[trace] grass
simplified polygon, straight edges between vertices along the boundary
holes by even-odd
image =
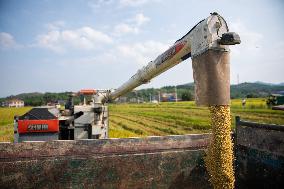
[[[195,106],[194,102],[166,102],[158,104],[109,104],[109,136],[112,138],[137,137],[141,137],[153,135],[159,136],[177,134],[204,133],[211,132],[209,116],[209,112],[207,107],[199,107]],[[235,121],[234,119],[236,115],[241,116],[241,119],[251,121],[284,125],[284,111],[271,110],[266,107],[265,99],[247,99],[246,107],[242,107],[241,99],[231,100],[231,108],[232,128],[234,127]],[[21,115],[31,109],[31,107],[26,107],[22,108],[0,108],[0,141],[13,141],[13,119],[14,115]]]
[[[0,108],[0,142],[3,141],[13,141],[14,135],[13,131],[14,129],[13,124],[14,116],[17,115],[21,115],[25,113],[31,109],[31,107],[22,107],[20,108]]]

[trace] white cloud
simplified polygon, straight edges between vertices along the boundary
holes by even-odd
[[[239,34],[241,39],[241,44],[239,45],[235,49],[233,46],[233,54],[239,55],[242,48],[243,51],[257,52],[262,48],[261,44],[262,44],[263,35],[262,34],[251,30],[246,27],[244,23],[240,20],[238,20],[234,22],[229,22],[231,23],[229,28],[231,29],[229,30]]]
[[[283,69],[283,59],[284,61],[283,50],[284,44],[283,40],[277,40],[273,39],[269,40],[265,40],[264,35],[257,30],[252,28],[251,29],[252,25],[247,26],[240,19],[234,22],[230,22],[230,30],[239,34],[241,39],[241,44],[234,46],[230,46],[232,54],[231,63],[232,68],[231,73],[233,83],[237,83],[237,74],[240,78],[240,82],[251,81],[261,81],[272,82],[279,81],[283,80],[283,75],[281,72]],[[271,68],[277,68],[275,69],[269,69]]]
[[[134,7],[142,5],[148,2],[150,0],[120,0],[120,2],[119,2],[121,6],[126,7],[126,6],[130,6]]]
[[[65,26],[65,22],[61,20],[57,20],[59,21],[56,21],[46,24],[46,28],[49,30],[57,30]]]
[[[45,48],[49,49],[55,52],[60,53],[65,52],[65,49],[60,44],[60,32],[55,30],[56,31],[50,31],[46,34],[44,34],[37,36],[37,41],[39,46]]]
[[[102,7],[102,6],[109,5],[113,4],[114,2],[114,0],[96,0],[94,1],[89,1],[87,4],[89,7],[95,11]]]
[[[149,40],[144,42],[139,42],[132,44],[119,44],[115,45],[102,53],[96,54],[86,57],[75,59],[67,59],[59,62],[62,64],[89,64],[106,65],[104,64],[121,65],[126,65],[124,64],[132,65],[135,69],[147,64],[151,61],[158,57],[163,52],[168,49],[169,45],[161,42]]]
[[[119,36],[130,33],[136,34],[139,33],[139,28],[135,26],[132,26],[128,24],[124,23],[119,23],[121,24],[117,24],[114,28],[114,34],[115,36]]]
[[[121,36],[125,34],[138,34],[140,31],[141,26],[145,23],[151,20],[149,18],[145,16],[141,13],[137,13],[133,18],[128,19],[124,22],[117,24],[114,28],[114,35],[117,36]]]
[[[4,32],[0,32],[0,48],[3,49],[9,49],[18,47],[18,45],[15,40],[13,36],[11,34]]]
[[[143,5],[147,3],[160,2],[162,1],[160,0],[117,0],[119,1],[113,0],[89,0],[87,4],[93,11],[97,12],[97,11],[102,9],[102,7],[104,7],[108,6],[120,8],[131,7],[138,7]]]
[[[118,46],[117,45],[117,50],[119,53],[119,57],[120,55],[122,59],[123,58],[141,65],[146,65],[149,61],[154,60],[157,56],[163,52],[168,49],[169,46],[170,45],[159,42],[150,40],[151,41],[141,42],[143,43],[126,44]]]
[[[135,15],[134,20],[135,21],[137,26],[140,26],[145,23],[151,20],[150,19],[150,18],[143,15],[145,14],[140,13],[139,13]]]
[[[284,60],[284,40],[279,40],[277,43],[271,44],[272,45],[266,48],[270,49],[269,57],[274,57],[272,58],[278,60],[277,62],[281,64],[282,65],[283,65],[283,64]],[[284,66],[283,66],[281,67],[284,67]]]
[[[64,52],[69,48],[87,50],[89,50],[101,47],[102,45],[112,43],[112,38],[105,34],[100,31],[96,30],[91,27],[87,26],[72,30],[52,30],[44,34],[37,36],[37,44],[41,47],[49,49],[55,52],[60,53]]]
[[[90,56],[76,58],[74,59],[69,59],[69,58],[62,60],[61,59],[58,63],[62,65],[68,65],[72,64],[77,65],[95,65],[93,64],[99,65],[112,64],[113,67],[113,64],[118,62],[118,58],[117,53],[116,55],[113,51],[109,51],[103,53]]]

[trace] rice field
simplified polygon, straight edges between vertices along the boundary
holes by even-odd
[[[188,134],[193,133],[202,133],[211,132],[210,124],[209,111],[207,107],[196,107],[193,100],[188,102],[166,102],[158,104],[113,104],[109,106],[110,120],[109,119],[110,128],[109,135],[114,138],[127,137],[140,137],[152,135],[156,135],[160,136],[165,135]],[[231,101],[231,118],[232,122],[231,127],[234,128],[235,122],[235,116],[240,115],[241,119],[258,122],[279,124],[284,125],[284,111],[279,111],[268,109],[265,102],[265,99],[247,99],[245,107],[242,107],[241,99],[237,99]]]
[[[31,107],[23,107],[19,108],[0,108],[0,142],[3,141],[13,141],[13,129],[14,131],[13,124],[14,116],[17,115],[21,115],[25,113],[31,109]]]
[[[158,104],[152,104],[148,103],[142,104],[109,104],[109,137],[114,138],[135,137],[173,135],[196,133],[204,133],[211,132],[210,124],[209,111],[207,107],[197,107],[192,100],[188,102],[165,102]],[[231,114],[232,122],[231,127],[234,128],[234,117],[237,115],[241,116],[241,119],[259,122],[279,124],[284,125],[284,111],[280,111],[268,109],[265,103],[265,99],[247,99],[246,107],[242,107],[241,103],[241,99],[237,99],[231,101]],[[14,115],[21,115],[28,111],[31,107],[25,107],[23,108],[0,108],[0,141],[13,141],[13,119]]]

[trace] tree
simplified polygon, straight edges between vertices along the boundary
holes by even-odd
[[[181,100],[184,101],[189,101],[193,100],[193,96],[192,93],[188,92],[182,92],[181,95]]]

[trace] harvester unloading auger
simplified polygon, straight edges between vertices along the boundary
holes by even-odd
[[[230,76],[229,49],[228,45],[240,44],[240,39],[237,34],[229,31],[226,21],[218,13],[212,13],[209,17],[201,21],[190,30],[187,34],[177,41],[167,50],[146,66],[141,69],[120,87],[113,91],[92,91],[93,102],[89,105],[74,106],[70,101],[69,105],[63,113],[57,112],[55,118],[48,114],[55,113],[49,110],[35,110],[15,119],[15,141],[38,140],[71,139],[98,138],[108,138],[108,111],[105,102],[116,99],[137,87],[148,82],[153,78],[171,68],[190,57],[192,58],[193,72],[195,87],[195,99],[197,105],[208,106],[210,111],[213,134],[206,161],[207,169],[214,188],[233,188],[234,184],[233,161],[232,145],[230,133],[230,127],[231,123],[230,118]],[[38,115],[35,120],[28,119],[41,112],[44,112],[54,121],[38,119]],[[48,124],[53,123],[51,128]]]
[[[230,99],[230,77],[229,50],[228,45],[240,44],[240,37],[235,33],[230,32],[226,22],[218,13],[212,13],[209,17],[195,25],[185,36],[175,42],[175,44],[166,51],[140,70],[125,83],[115,91],[110,93],[108,97],[114,99],[126,93],[143,84],[148,82],[153,78],[190,57],[192,58],[193,73],[195,86],[195,99],[197,105],[209,106],[213,134],[211,143],[209,147],[206,159],[206,166],[210,176],[210,180],[214,188],[234,188],[233,151],[233,146],[231,136]]]
[[[226,21],[217,13],[212,13],[209,17],[201,21],[190,30],[187,34],[177,41],[167,50],[146,66],[141,69],[120,87],[108,95],[108,99],[115,99],[141,85],[149,82],[153,78],[180,63],[190,57],[192,58],[194,76],[196,99],[197,105],[228,105],[230,100],[230,89],[229,50],[228,45],[233,45],[241,43],[238,34],[229,31]]]

